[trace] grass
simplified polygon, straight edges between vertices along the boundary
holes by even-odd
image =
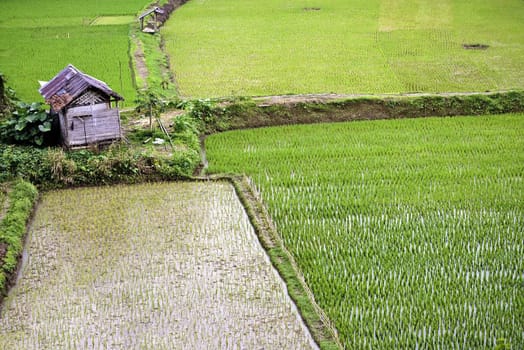
[[[90,25],[116,25],[129,24],[137,20],[134,16],[101,16],[92,21]]]
[[[121,0],[108,2],[97,1],[85,2],[77,0],[64,2],[53,0],[40,1],[32,0],[25,1],[5,0],[2,4],[2,18],[0,18],[0,42],[4,43],[0,49],[0,69],[9,80],[9,85],[15,89],[21,99],[38,101],[43,100],[38,92],[38,80],[48,81],[69,63],[74,65],[88,74],[106,82],[126,99],[123,105],[134,105],[135,94],[129,62],[128,51],[129,20],[146,5],[148,1],[140,0],[125,1]],[[104,25],[91,26],[91,21],[105,19]],[[110,23],[106,22],[109,18],[113,19]],[[119,20],[126,18],[125,23]]]
[[[512,347],[519,348],[524,344],[519,319],[523,312],[522,291],[524,208],[522,204],[524,165],[524,114],[494,116],[390,120],[268,128],[221,133],[205,140],[210,172],[233,172],[248,174],[257,185],[279,232],[303,272],[316,300],[335,324],[341,339],[347,348],[415,348],[420,345],[435,348],[493,348],[498,338],[504,338]]]
[[[298,93],[377,93],[475,91],[523,88],[524,84],[524,39],[521,33],[521,19],[524,15],[524,4],[520,0],[488,1],[476,0],[467,2],[456,0],[439,1],[387,0],[356,1],[334,0],[316,2],[305,0],[291,2],[279,0],[259,1],[237,1],[216,0],[212,1],[192,1],[176,11],[162,30],[181,95],[193,97],[218,97],[236,95],[250,96]],[[489,45],[488,50],[466,50],[461,46],[466,43],[480,43]]]
[[[222,182],[160,183],[44,192],[30,230],[27,245],[31,258],[25,267],[21,278],[5,302],[0,319],[0,349],[34,348],[146,348],[151,349],[268,348],[306,349],[311,347],[299,317],[260,244],[232,186]]]

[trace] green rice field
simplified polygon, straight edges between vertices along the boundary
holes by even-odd
[[[205,140],[210,173],[231,172],[248,174],[257,187],[286,245],[297,261],[319,304],[333,320],[346,349],[417,349],[494,348],[498,338],[516,350],[524,347],[523,317],[524,309],[524,114],[491,116],[388,120],[278,127],[228,132],[210,136]]]
[[[321,1],[303,0],[294,1],[284,0],[257,1],[253,0],[193,0],[175,12],[162,30],[181,95],[190,97],[251,96],[311,93],[392,93],[415,92],[478,91],[524,88],[524,36],[522,32],[524,4],[521,0],[444,0],[440,1],[420,0],[325,0]],[[486,49],[464,49],[468,45],[482,44],[490,47]]]
[[[38,92],[39,80],[48,81],[68,64],[72,64],[84,72],[108,83],[110,87],[121,94],[126,100],[125,104],[132,105],[136,95],[129,63],[129,25],[135,16],[148,2],[143,0],[89,1],[27,0],[23,1],[13,0],[2,0],[0,22],[0,71],[6,75],[9,85],[14,88],[21,99],[38,101],[43,100]]]

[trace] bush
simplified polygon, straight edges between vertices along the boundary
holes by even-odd
[[[40,103],[36,103],[27,104],[23,102],[17,102],[15,110],[9,118],[0,124],[0,138],[3,142],[20,144],[41,146],[53,143],[48,136],[52,129],[53,121],[53,117],[46,112],[44,106]]]
[[[190,132],[198,135],[199,132],[198,123],[190,114],[184,114],[176,116],[173,120],[173,132],[175,133],[179,133]]]
[[[46,158],[47,154],[47,150],[26,146],[4,145],[0,144],[0,181],[5,181],[17,178],[22,178],[33,183],[38,184],[50,180],[49,167],[48,169]]]
[[[169,179],[184,178],[192,175],[200,160],[198,145],[198,138],[195,134],[185,133],[180,135],[182,146],[171,155],[157,152],[153,149],[147,150],[130,148],[124,145],[115,144],[104,151],[96,153],[92,151],[86,150],[67,152],[57,148],[40,149],[28,146],[0,145],[0,182],[20,178],[24,179],[43,188],[53,188],[71,186],[94,185],[118,183],[122,182],[131,183],[155,178]],[[187,143],[191,144],[189,148]]]
[[[8,278],[15,271],[19,256],[21,255],[23,246],[22,244],[26,229],[26,224],[31,214],[33,206],[37,198],[38,193],[35,187],[31,184],[20,179],[14,186],[12,191],[9,196],[10,206],[4,218],[0,223],[0,242],[7,246],[5,256],[0,263],[0,290],[2,294],[5,290]]]

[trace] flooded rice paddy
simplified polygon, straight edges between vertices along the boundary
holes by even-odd
[[[267,258],[231,185],[227,183],[206,182],[202,183],[168,183],[52,191],[44,194],[29,232],[26,244],[27,259],[17,284],[5,300],[0,316],[0,349],[135,349],[307,349],[316,347],[286,292],[285,287]]]

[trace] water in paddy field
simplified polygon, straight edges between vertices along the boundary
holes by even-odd
[[[28,258],[21,277],[6,299],[0,318],[0,348],[11,349],[60,348],[102,348],[123,349],[144,348],[167,349],[183,348],[242,349],[260,348],[271,349],[300,349],[317,348],[285,290],[285,286],[271,265],[231,185],[223,182],[151,184],[45,192],[26,241]],[[67,211],[62,203],[68,203]]]

